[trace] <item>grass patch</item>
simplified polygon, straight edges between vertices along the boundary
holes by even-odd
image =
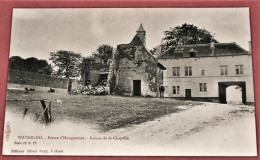
[[[56,93],[38,92],[36,91],[25,94],[24,91],[12,90],[8,90],[7,99],[47,99],[52,101],[52,114],[55,121],[70,120],[98,124],[102,131],[106,131],[135,124],[138,124],[161,117],[168,114],[175,113],[184,110],[176,107],[182,105],[197,105],[201,103],[196,102],[180,101],[176,100],[167,98],[156,98],[134,97],[108,96],[98,96],[76,95],[71,95],[64,93]],[[40,102],[7,102],[7,108],[22,114],[25,107],[28,107],[28,114],[33,116],[37,113],[41,113],[43,111]],[[56,107],[54,99],[60,99],[62,102],[62,107]]]

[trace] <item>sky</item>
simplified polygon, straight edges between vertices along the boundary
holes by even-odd
[[[146,43],[148,50],[159,45],[164,35],[163,31],[169,30],[169,28],[179,26],[185,23],[189,24],[193,24],[199,28],[208,30],[214,35],[216,40],[224,43],[235,42],[243,48],[249,50],[248,41],[250,41],[250,31],[249,8],[138,8],[87,8],[79,9],[13,9],[10,56],[21,56],[22,58],[35,57],[48,60],[51,52],[59,50],[67,50],[82,54],[84,56],[90,56],[101,44],[108,44],[115,47],[119,44],[126,44],[130,43],[141,23],[146,31]]]

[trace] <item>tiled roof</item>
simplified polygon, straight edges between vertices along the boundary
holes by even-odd
[[[248,51],[245,50],[239,46],[235,43],[210,43],[208,44],[204,44],[184,45],[180,45],[171,47],[166,51],[159,56],[158,59],[162,59],[179,58],[186,58],[190,57],[190,54],[191,52],[196,53],[195,57],[208,57],[227,56],[233,56],[240,55],[249,54]]]

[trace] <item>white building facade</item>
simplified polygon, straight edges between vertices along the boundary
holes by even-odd
[[[229,86],[237,86],[241,91],[241,95],[233,95],[236,96],[241,96],[242,103],[253,103],[254,101],[253,79],[252,62],[252,55],[241,47],[234,43],[212,43],[210,44],[184,45],[169,48],[166,52],[162,53],[158,58],[160,63],[163,64],[166,69],[163,76],[163,85],[165,88],[164,97],[172,97],[180,99],[185,99],[215,102],[226,103],[227,94],[226,91]]]

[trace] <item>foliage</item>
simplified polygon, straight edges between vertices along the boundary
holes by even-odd
[[[155,47],[151,50],[150,49],[150,53],[153,55],[155,55],[155,54],[157,50]]]
[[[51,56],[49,60],[53,60],[52,61],[57,68],[57,71],[54,73],[57,75],[62,77],[71,78],[77,77],[80,75],[81,67],[82,57],[80,53],[76,53],[72,51],[60,50],[53,52],[50,53],[50,57]]]
[[[27,71],[29,72],[42,74],[49,75],[52,73],[52,68],[50,64],[45,60],[40,59],[40,60],[34,57],[29,57],[31,58],[24,59],[19,56],[12,56],[14,57],[10,57],[9,62],[9,69],[17,70],[22,71]]]
[[[186,23],[182,25],[174,28],[169,27],[171,28],[169,30],[165,31],[164,32],[165,37],[163,39],[162,46],[162,50],[164,51],[168,49],[169,47],[177,45],[181,45],[200,44],[204,44],[212,42],[218,43],[219,42],[215,39],[214,38],[214,34],[212,34],[208,31],[205,29],[201,29],[197,27],[192,24],[186,24]]]
[[[102,46],[101,44],[93,54],[94,57],[96,57],[100,58],[102,62],[107,63],[108,59],[111,59],[112,57],[114,48],[112,46],[103,44]]]

